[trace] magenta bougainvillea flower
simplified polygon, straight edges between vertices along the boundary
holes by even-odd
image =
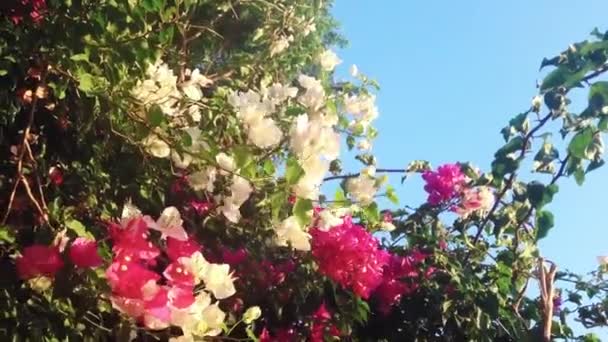
[[[202,251],[202,247],[195,239],[191,237],[184,241],[182,241],[169,237],[167,239],[167,246],[165,251],[170,260],[175,261],[182,257],[189,257],[196,252]]]
[[[124,221],[121,225],[113,224],[110,225],[110,234],[114,242],[113,253],[120,258],[128,257],[134,260],[139,260],[147,262],[154,262],[155,258],[160,255],[160,250],[156,247],[148,240],[149,234],[149,229],[145,217],[138,216]]]
[[[322,303],[312,316],[312,320],[310,342],[324,342],[326,336],[331,337],[340,337],[340,331],[335,324],[331,323],[332,314],[329,311],[324,303]]]
[[[423,180],[426,182],[424,189],[428,194],[427,202],[432,205],[438,205],[449,201],[457,197],[466,185],[466,178],[458,164],[444,164],[446,165],[439,166],[436,171],[425,171],[422,175]]]
[[[16,261],[16,265],[18,274],[21,279],[25,280],[40,276],[54,277],[55,273],[63,267],[64,263],[57,248],[53,246],[41,245],[33,245],[25,248],[22,252],[22,256],[18,257]]]
[[[69,256],[72,262],[76,267],[83,268],[88,268],[97,267],[101,265],[103,261],[102,260],[98,253],[97,244],[96,240],[79,237],[75,239],[71,246],[69,250]]]
[[[367,299],[372,291],[382,282],[383,269],[389,259],[389,254],[380,248],[377,240],[361,226],[355,225],[349,217],[345,217],[343,224],[324,231],[315,228],[311,230],[312,240],[312,254],[319,267],[319,271],[345,288],[349,288],[362,298]]]

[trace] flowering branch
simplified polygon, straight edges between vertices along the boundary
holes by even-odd
[[[478,230],[472,242],[473,244],[477,243],[482,233],[485,226],[493,216],[495,212],[498,208],[502,200],[506,194],[512,187],[516,177],[516,169],[510,175],[505,184],[503,188],[499,193],[496,198],[494,204],[484,219],[478,227]],[[521,159],[525,155],[529,143],[534,134],[539,130],[551,119],[552,115],[551,112],[544,117],[540,120],[538,124],[524,136],[521,150],[517,159]],[[528,113],[531,111],[529,109]]]

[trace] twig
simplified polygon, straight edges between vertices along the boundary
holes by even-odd
[[[541,296],[541,301],[543,313],[542,321],[543,327],[543,341],[547,342],[551,342],[551,333],[553,312],[554,306],[553,302],[554,294],[554,281],[557,270],[557,266],[552,262],[548,272],[544,265],[545,261],[543,258],[539,258],[538,263],[539,280]]]
[[[354,178],[360,176],[361,173],[353,173],[351,174],[331,176],[330,176],[323,179],[324,182],[327,181],[339,179],[343,179]],[[376,172],[381,173],[404,173],[407,171],[404,169],[376,169]]]
[[[497,197],[492,207],[484,219],[478,227],[478,230],[472,242],[474,245],[478,241],[482,233],[485,226],[490,220],[499,206],[501,201],[506,194],[513,185],[516,177],[516,169],[509,176],[503,188]],[[524,136],[521,150],[519,155],[517,159],[522,158],[525,154],[527,150],[528,144],[533,135],[549,121],[552,117],[551,112],[544,117],[540,121],[537,126],[536,126]]]
[[[10,214],[18,186],[22,181],[26,186],[26,190],[29,186],[23,176],[23,161],[27,148],[29,135],[34,121],[34,117],[36,110],[39,98],[37,95],[37,91],[34,91],[34,97],[32,101],[27,124],[24,130],[22,142],[20,148],[17,164],[17,170],[15,178],[15,182],[9,197],[9,202],[5,213],[2,220],[2,224],[6,223]],[[44,67],[40,83],[37,87],[45,87],[48,68]],[[42,215],[46,222],[48,222],[48,215]],[[34,198],[34,204],[39,208],[40,206]],[[31,195],[31,190],[27,193]]]

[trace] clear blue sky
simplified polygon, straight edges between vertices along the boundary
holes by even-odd
[[[488,171],[494,151],[503,143],[499,132],[512,116],[526,109],[536,92],[535,83],[543,77],[538,71],[542,58],[556,55],[571,43],[587,39],[593,28],[608,29],[608,1],[522,0],[500,1],[399,1],[337,0],[334,13],[342,25],[341,31],[350,41],[349,47],[338,53],[344,61],[339,70],[343,75],[351,64],[357,64],[362,72],[379,81],[382,88],[378,95],[380,116],[376,124],[380,132],[374,151],[381,167],[403,167],[413,159],[429,159],[435,166],[444,162],[469,161]],[[556,216],[556,226],[541,244],[541,253],[558,264],[562,268],[584,273],[597,268],[596,256],[608,254],[608,221],[604,215],[608,210],[608,166],[588,175],[586,183],[580,188],[571,178],[560,181],[560,192],[550,207]],[[417,205],[425,199],[420,180],[416,179],[397,187],[402,204]],[[540,175],[528,174],[529,179],[547,179]],[[572,108],[581,108],[583,104],[579,101]]]

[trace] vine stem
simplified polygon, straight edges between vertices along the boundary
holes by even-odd
[[[497,196],[494,203],[492,207],[479,226],[476,234],[472,242],[474,244],[476,244],[481,236],[483,230],[486,225],[490,220],[500,205],[501,201],[513,185],[517,174],[515,169],[509,176],[504,186]],[[553,114],[549,113],[539,121],[537,125],[525,135],[523,141],[518,158],[516,159],[520,159],[524,157],[526,153],[528,145],[534,134],[539,130],[551,119],[552,115]],[[531,111],[529,109],[528,113]]]
[[[361,173],[359,172],[360,173],[355,173],[343,175],[330,176],[323,179],[324,182],[327,181],[339,179],[346,179],[358,177]],[[376,169],[376,172],[381,173],[405,173],[407,169]]]
[[[23,162],[27,150],[32,157],[28,140],[34,120],[34,116],[37,108],[39,98],[37,89],[46,86],[46,80],[48,69],[46,66],[41,76],[41,82],[34,91],[34,95],[29,113],[27,125],[24,130],[22,141],[18,154],[17,165],[17,170],[13,187],[9,196],[9,200],[6,211],[2,219],[1,223],[5,225],[10,215],[17,190],[20,184],[23,183],[30,199],[33,202],[44,221],[48,223],[48,216],[41,206],[35,198],[32,193],[27,180],[24,176],[23,167]],[[32,163],[36,161],[32,159]]]

